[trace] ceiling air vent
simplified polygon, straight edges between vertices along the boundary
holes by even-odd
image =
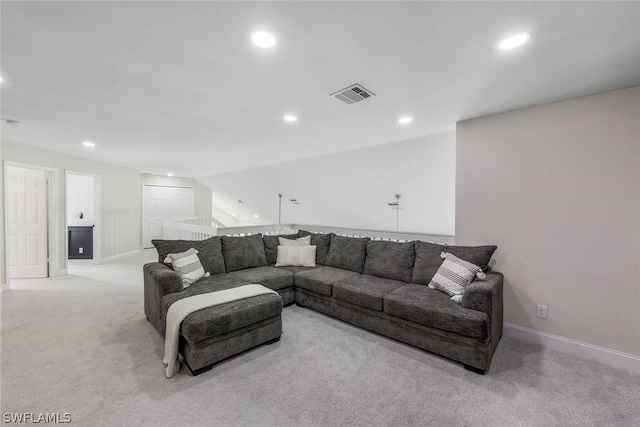
[[[374,93],[366,89],[362,86],[358,84],[355,84],[329,95],[347,104],[353,104],[361,101],[376,95]]]

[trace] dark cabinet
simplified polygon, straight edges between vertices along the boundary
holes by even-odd
[[[68,226],[68,259],[93,259],[93,226]]]

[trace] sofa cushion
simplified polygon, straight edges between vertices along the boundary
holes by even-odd
[[[272,290],[281,290],[293,286],[294,282],[294,277],[293,273],[270,266],[263,266],[235,271],[230,274],[244,281],[254,284],[260,284]]]
[[[325,265],[326,261],[327,255],[329,251],[332,233],[322,234],[324,233],[312,233],[308,231],[304,230],[299,230],[298,235],[300,237],[311,236],[311,245],[317,246],[316,253],[316,264]]]
[[[369,241],[366,246],[366,255],[364,267],[364,274],[385,278],[407,282],[411,282],[415,257],[415,242],[402,243],[387,241]]]
[[[316,267],[316,246],[279,246],[278,251],[277,260],[275,265],[276,267],[287,266],[297,266]]]
[[[367,237],[362,238],[346,237],[334,235],[331,238],[331,242],[325,265],[352,271],[359,273],[363,272],[365,260],[367,242],[371,239]]]
[[[333,288],[333,295],[335,299],[347,302],[363,307],[378,311],[383,311],[383,299],[385,295],[405,285],[405,282],[388,279],[365,275],[359,275],[334,283]]]
[[[267,261],[267,265],[275,264],[277,256],[277,246],[279,246],[279,238],[281,237],[289,239],[294,239],[298,238],[298,234],[286,234],[281,235],[268,235],[263,236],[264,250]]]
[[[221,236],[222,247],[222,251],[227,272],[231,272],[252,267],[266,266],[267,262],[265,252],[264,242],[261,234],[240,237],[226,236]]]
[[[416,241],[415,244],[415,260],[412,278],[412,282],[421,284],[428,285],[442,263],[443,261],[440,255],[447,246],[428,242]]]
[[[259,322],[279,315],[282,310],[283,302],[278,294],[265,294],[204,308],[190,314],[183,321],[180,328],[181,335],[189,342],[195,343],[255,324]]]
[[[326,296],[331,296],[333,284],[339,281],[343,281],[358,274],[350,271],[327,266],[321,266],[314,269],[297,273],[295,276],[295,286]]]
[[[183,287],[183,288],[187,288],[192,284],[204,277],[209,275],[209,273],[205,273],[204,269],[197,255],[198,251],[193,248],[186,250],[188,251],[177,253],[169,253],[165,261],[169,261],[174,271],[175,271],[180,275]]]
[[[486,339],[489,332],[489,318],[486,313],[465,308],[451,300],[445,293],[417,284],[407,284],[385,295],[384,300],[384,312],[408,320],[421,324],[443,330],[478,339]]]
[[[220,274],[204,278],[198,281],[183,291],[167,294],[162,297],[160,303],[160,318],[164,320],[169,306],[178,300],[195,295],[233,288],[243,285],[249,284],[249,283],[229,274]]]
[[[164,240],[156,239],[152,240],[152,244],[156,247],[159,257],[159,262],[163,263],[169,253],[176,253],[183,252],[191,248],[198,250],[198,257],[205,271],[211,274],[216,274],[225,273],[225,265],[222,251],[221,240],[219,236],[215,236],[204,240]]]
[[[453,245],[451,246],[446,246],[445,253],[450,253],[461,259],[476,265],[482,269],[482,271],[490,271],[489,263],[493,254],[497,248],[497,245],[472,246],[465,246]]]
[[[276,268],[284,270],[296,274],[305,271],[313,270],[317,267],[311,267],[291,266],[284,266]],[[294,285],[295,283],[295,276],[294,278]]]
[[[478,266],[484,271],[489,271],[488,265],[494,252],[498,247],[494,245],[478,246],[475,247],[467,246],[443,245],[419,241],[415,241],[415,248],[416,257],[413,271],[412,282],[421,284],[428,285],[442,263],[441,252],[451,253],[459,258]]]

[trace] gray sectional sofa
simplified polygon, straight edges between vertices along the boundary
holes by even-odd
[[[333,234],[315,234],[300,230],[298,234],[275,236],[214,237],[200,241],[162,240],[154,241],[160,261],[144,265],[144,303],[146,316],[164,337],[166,312],[172,303],[182,298],[256,282],[278,292],[282,302],[262,298],[257,306],[251,298],[196,312],[186,318],[181,327],[183,353],[197,352],[201,366],[196,366],[198,371],[238,352],[231,335],[224,351],[212,344],[211,331],[217,328],[216,335],[229,332],[234,328],[255,328],[256,324],[272,324],[269,335],[259,342],[274,341],[276,317],[280,308],[295,303],[349,323],[462,363],[466,369],[483,374],[489,369],[493,355],[502,334],[503,316],[503,275],[490,270],[489,263],[496,246],[471,247],[442,245],[418,241],[402,243],[341,236]],[[441,252],[447,252],[487,270],[486,279],[473,281],[464,291],[461,303],[453,302],[447,294],[427,286],[442,263]],[[316,246],[316,267],[275,267],[279,237],[293,239],[311,234],[311,245]],[[168,253],[184,251],[192,247],[196,249],[205,270],[212,274],[183,290],[179,274],[161,262]],[[207,325],[207,319],[213,313],[216,317],[215,326]],[[229,315],[237,312],[246,313],[239,316]],[[252,303],[258,308],[249,310]]]

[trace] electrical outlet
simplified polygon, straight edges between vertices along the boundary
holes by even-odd
[[[83,254],[83,249],[81,246],[79,249],[79,254]]]
[[[547,319],[548,309],[546,305],[537,305],[537,317],[545,319]]]

